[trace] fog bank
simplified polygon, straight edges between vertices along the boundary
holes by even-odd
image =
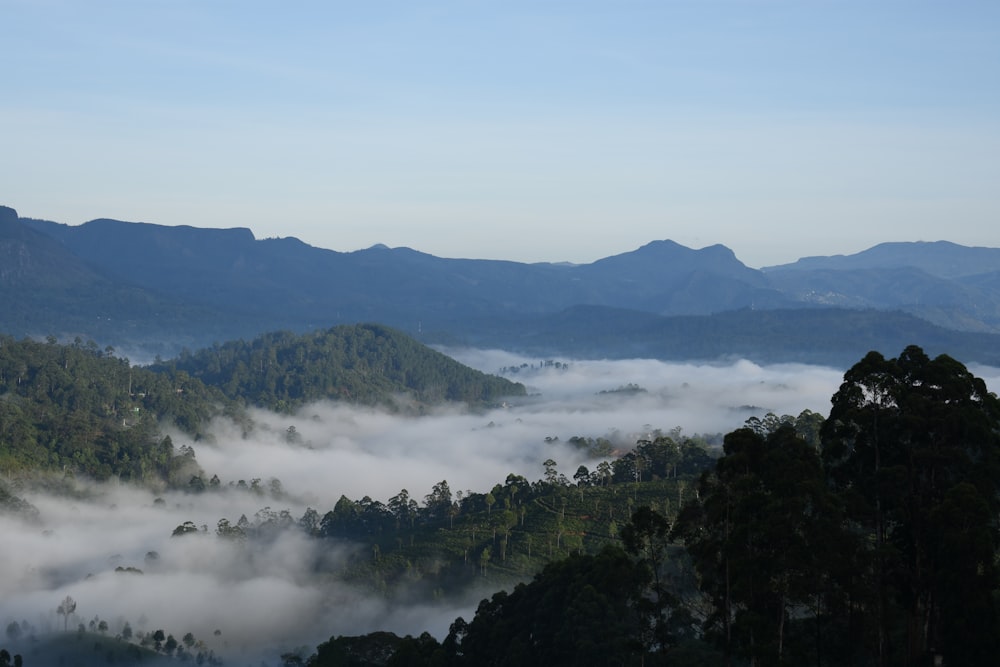
[[[237,656],[314,645],[336,634],[360,634],[379,629],[415,635],[426,630],[441,639],[457,615],[472,618],[477,601],[491,591],[476,591],[469,599],[447,607],[394,605],[342,583],[330,574],[357,545],[311,539],[297,531],[282,532],[273,540],[238,545],[214,535],[221,517],[233,523],[267,508],[298,520],[309,506],[324,515],[342,494],[355,500],[367,495],[383,502],[403,489],[420,502],[436,483],[446,479],[452,490],[485,491],[512,473],[539,480],[545,459],[554,459],[569,477],[578,465],[595,463],[566,442],[574,436],[605,437],[626,448],[653,429],[681,427],[684,433],[725,433],[766,412],[796,415],[806,409],[825,414],[843,375],[839,370],[799,365],[760,366],[744,361],[726,365],[671,364],[649,360],[540,362],[497,351],[447,350],[452,357],[487,372],[518,368],[507,376],[528,386],[529,396],[489,410],[471,411],[450,406],[419,419],[333,403],[312,404],[292,416],[253,411],[254,428],[246,437],[238,425],[221,420],[212,425],[210,439],[194,442],[173,432],[174,445],[192,447],[206,480],[215,474],[226,492],[195,494],[176,492],[158,494],[118,484],[89,485],[79,480],[75,498],[48,496],[24,487],[16,491],[41,511],[37,524],[0,516],[4,547],[0,554],[0,623],[24,620],[40,633],[101,618],[115,635],[127,620],[135,632],[162,629],[178,638],[189,631],[220,654]],[[72,618],[58,616],[56,608],[68,594],[79,604]],[[998,369],[975,368],[994,387],[1000,377]],[[261,493],[235,490],[241,479],[248,485],[259,478]],[[199,532],[172,538],[174,530],[189,521]],[[143,573],[114,571],[133,567]]]

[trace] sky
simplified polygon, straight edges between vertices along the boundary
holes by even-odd
[[[169,0],[0,0],[4,63],[0,72],[0,200],[25,216],[75,224],[99,217],[198,227],[250,227],[258,238],[293,236],[318,247],[348,252],[381,243],[449,257],[586,263],[664,238],[695,248],[725,244],[749,267],[775,265],[811,255],[850,254],[884,241],[948,240],[973,247],[1000,245],[1000,2],[905,0],[720,0],[304,2]]]

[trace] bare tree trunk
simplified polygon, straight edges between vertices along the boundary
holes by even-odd
[[[779,610],[778,629],[778,644],[777,653],[778,663],[780,664],[782,660],[783,648],[783,635],[785,623],[785,597],[783,593],[779,599],[778,612]]]

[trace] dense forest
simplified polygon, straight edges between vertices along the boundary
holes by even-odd
[[[60,345],[53,337],[44,342],[0,336],[0,472],[8,474],[29,470],[62,470],[100,480],[114,477],[131,482],[183,485],[200,472],[188,452],[175,451],[164,426],[174,427],[198,440],[211,419],[222,414],[240,421],[248,431],[254,427],[244,410],[251,405],[288,412],[310,401],[330,399],[408,409],[447,400],[481,405],[525,393],[524,386],[471,369],[393,330],[372,325],[346,326],[300,336],[287,333],[268,334],[249,342],[232,342],[146,367],[132,365],[109,347],[102,349],[91,341]]]
[[[408,397],[424,404],[434,404],[443,401],[459,401],[472,404],[500,402],[505,397],[524,395],[524,387],[502,378],[475,371],[395,330],[380,325],[362,324],[341,326],[304,335],[282,332],[263,335],[251,341],[232,341],[193,353],[183,352],[179,358],[168,363],[154,364],[153,369],[185,373],[219,389],[230,399],[284,412],[291,411],[305,403],[324,398],[334,398],[369,404],[390,404],[395,396]]]
[[[486,585],[497,592],[482,601],[471,619],[456,618],[446,636],[400,636],[387,632],[332,637],[311,652],[296,651],[279,657],[282,665],[704,665],[993,665],[999,642],[997,550],[1000,546],[1000,400],[960,363],[944,355],[932,359],[913,345],[891,360],[874,351],[847,371],[827,417],[812,412],[750,419],[741,428],[719,437],[656,431],[627,451],[615,451],[603,440],[579,436],[569,441],[602,461],[592,469],[561,470],[556,460],[546,460],[537,481],[512,474],[489,489],[454,492],[444,479],[421,498],[404,489],[387,500],[342,498],[332,507],[307,510],[301,517],[266,506],[251,516],[221,517],[211,529],[187,521],[174,529],[172,540],[225,540],[248,549],[291,530],[332,549],[347,543],[356,547],[336,572],[326,572],[380,597],[399,601],[440,600]],[[99,464],[111,449],[101,434],[147,433],[134,447],[166,455],[153,423],[141,426],[147,412],[194,428],[221,409],[241,419],[235,395],[219,386],[226,373],[194,373],[172,363],[141,370],[91,346],[3,340],[3,401],[35,440],[27,455],[6,439],[1,450],[9,467],[28,465],[52,441],[47,419],[87,406],[97,428],[79,439]],[[297,346],[280,333],[259,357],[293,370]],[[143,636],[152,655],[194,660],[196,653]],[[304,399],[296,392],[269,391],[247,404],[270,400],[279,408]],[[249,496],[275,505],[283,489],[255,482]],[[226,484],[187,485],[187,493],[229,493]],[[31,512],[25,502],[9,492],[0,495],[9,510]],[[237,349],[252,355],[253,344],[233,344],[230,366],[239,366]],[[59,366],[82,379],[74,384],[60,381]],[[76,393],[81,387],[98,397],[83,405]],[[374,345],[380,330],[364,329],[361,337]]]
[[[471,622],[458,617],[444,639],[375,633],[362,637],[332,637],[309,658],[308,665],[703,665],[995,665],[1000,633],[997,616],[1000,478],[1000,402],[964,366],[945,355],[930,360],[919,348],[909,347],[897,358],[888,360],[874,351],[849,370],[814,444],[786,420],[752,423],[725,436],[722,456],[704,471],[676,515],[665,499],[638,506],[613,540],[596,553],[579,548],[545,566],[531,581],[483,600]]]
[[[180,479],[182,460],[177,460],[171,440],[161,432],[167,423],[195,436],[214,415],[232,414],[235,407],[220,392],[183,373],[157,373],[116,357],[112,348],[99,349],[94,342],[60,345],[53,339],[43,342],[0,337],[0,470],[8,476],[16,472],[61,470],[101,480],[113,477],[143,483]]]

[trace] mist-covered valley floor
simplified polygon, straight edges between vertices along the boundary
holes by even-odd
[[[28,636],[105,621],[109,636],[121,634],[126,624],[136,633],[163,632],[178,639],[188,634],[231,664],[260,663],[260,658],[294,650],[307,653],[331,636],[361,634],[377,630],[416,635],[426,631],[441,639],[456,616],[471,618],[480,599],[493,593],[487,583],[460,599],[391,600],[339,581],[337,571],[350,554],[366,547],[348,542],[317,539],[295,530],[277,532],[272,539],[242,543],[216,538],[218,521],[282,515],[297,522],[311,507],[322,517],[343,495],[352,500],[368,496],[383,503],[404,489],[419,501],[444,479],[453,491],[484,492],[514,473],[533,481],[542,477],[544,460],[555,460],[564,475],[599,462],[568,442],[574,437],[605,438],[623,452],[654,430],[714,435],[732,431],[752,416],[796,414],[808,409],[826,416],[842,370],[798,365],[759,366],[745,361],[717,365],[671,364],[647,360],[542,362],[499,351],[445,350],[461,362],[490,373],[499,373],[528,386],[528,396],[490,410],[470,411],[451,406],[418,418],[337,403],[315,403],[292,416],[253,411],[254,428],[248,437],[244,425],[216,420],[209,437],[195,442],[178,432],[170,432],[175,448],[188,450],[203,479],[218,478],[218,492],[196,494],[66,478],[50,484],[55,493],[28,482],[13,483],[18,495],[39,509],[35,520],[0,515],[0,628],[19,623],[21,646]],[[969,367],[994,390],[1000,383],[1000,369]],[[67,596],[77,603],[71,615],[56,611]],[[196,527],[191,535],[173,536],[185,524]]]

